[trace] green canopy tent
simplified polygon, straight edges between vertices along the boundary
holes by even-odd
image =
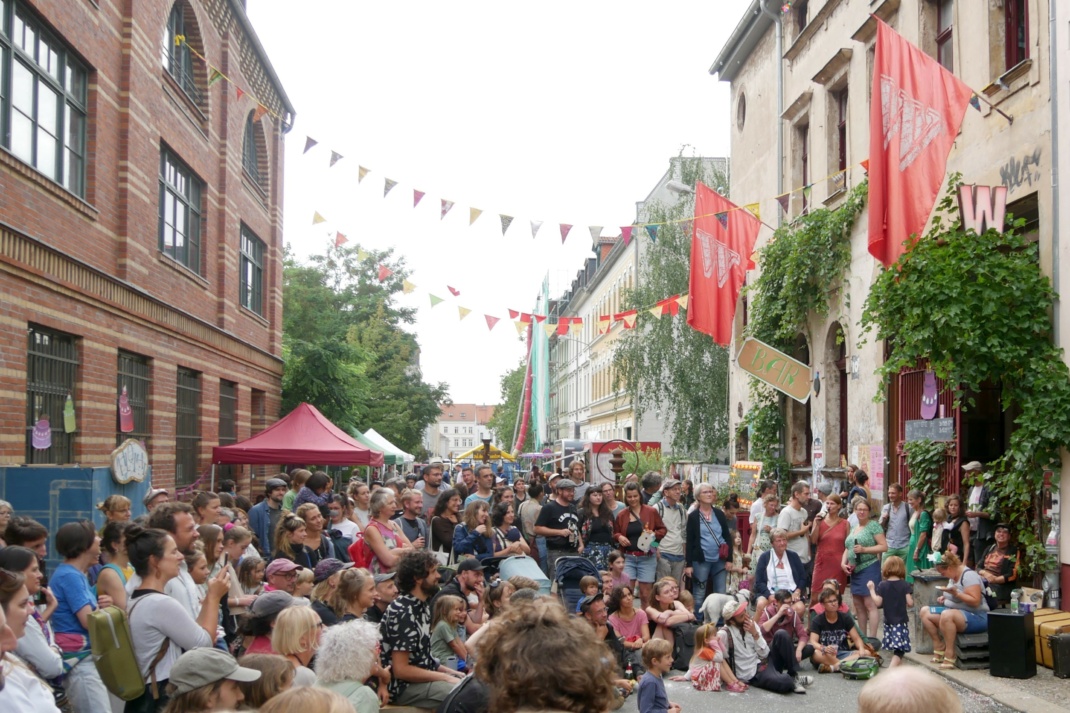
[[[394,463],[401,466],[404,463],[411,463],[415,460],[414,456],[403,451],[380,434],[373,428],[366,430],[364,437],[375,444],[374,448],[383,452],[386,457],[395,456],[399,459]]]
[[[397,465],[402,463],[402,459],[397,452],[388,451],[377,445],[370,439],[358,430],[354,428],[350,433],[359,443],[372,449],[383,453],[384,458],[383,465]]]

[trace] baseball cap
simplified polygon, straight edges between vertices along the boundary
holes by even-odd
[[[170,493],[165,489],[155,488],[150,488],[143,498],[143,504],[147,507],[149,503],[156,497],[162,494],[166,495]]]
[[[293,605],[295,601],[291,595],[283,591],[277,590],[263,593],[256,598],[250,607],[250,612],[253,617],[261,617],[272,616]]]
[[[320,561],[315,567],[313,577],[314,583],[319,583],[327,579],[337,572],[350,568],[354,566],[352,562],[344,563],[337,559],[333,558],[327,558]]]
[[[567,478],[563,478],[554,484],[554,487],[558,489],[576,489],[577,485],[575,482]]]
[[[548,482],[552,482],[555,478],[561,478],[562,476],[560,473],[554,472],[549,475],[549,476],[547,480]]]
[[[205,647],[190,650],[182,654],[171,668],[169,681],[175,688],[175,694],[183,694],[225,679],[241,682],[252,682],[258,680],[262,674],[259,670],[243,667],[228,653],[212,647]]]
[[[282,558],[276,558],[268,565],[265,571],[265,575],[269,576],[277,574],[284,574],[292,571],[301,569],[301,567],[289,560]]]
[[[722,613],[722,617],[726,622],[730,619],[744,612],[747,607],[747,602],[727,602],[723,608]]]
[[[464,560],[457,565],[457,573],[468,571],[478,571],[482,572],[484,568],[483,564],[476,558],[470,558]]]
[[[374,580],[374,584],[377,585],[395,578],[396,572],[391,572],[387,573],[375,574],[373,578]]]
[[[831,494],[832,490],[832,484],[827,481],[822,481],[817,487],[817,491],[825,495]]]
[[[976,461],[971,461],[966,464],[961,469],[967,472],[978,471],[983,470],[983,465],[981,462],[974,460]]]

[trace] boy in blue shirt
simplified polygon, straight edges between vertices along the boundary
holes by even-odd
[[[646,672],[640,680],[638,688],[638,713],[680,713],[681,709],[680,704],[669,702],[663,678],[664,674],[671,670],[673,660],[672,655],[672,644],[663,639],[652,639],[643,646],[642,657]]]

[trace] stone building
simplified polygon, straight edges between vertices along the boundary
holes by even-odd
[[[0,196],[0,463],[106,465],[110,451],[128,436],[145,441],[156,486],[190,485],[209,467],[211,446],[247,438],[276,420],[280,401],[282,317],[283,142],[295,113],[246,15],[243,0],[155,0],[148,2],[41,0],[0,0]],[[31,443],[33,427],[47,417],[52,445],[38,449]],[[120,429],[117,403],[124,388],[133,416],[133,430]],[[62,416],[68,395],[73,402],[77,429],[68,433]]]

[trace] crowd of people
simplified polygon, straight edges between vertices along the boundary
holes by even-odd
[[[797,481],[782,508],[774,482],[762,483],[747,518],[735,493],[722,498],[710,483],[686,483],[652,472],[620,483],[588,484],[583,462],[576,460],[565,473],[538,470],[509,484],[489,464],[458,469],[447,483],[439,463],[381,483],[353,480],[342,494],[327,473],[298,469],[266,479],[252,502],[225,479],[217,492],[197,492],[182,503],[160,488],[147,491],[139,517],[126,497],[112,496],[99,505],[105,524],[99,530],[89,521],[67,523],[53,533],[0,500],[0,620],[4,710],[177,713],[239,709],[376,711],[386,703],[444,710],[511,710],[536,700],[548,710],[609,710],[635,692],[642,712],[671,710],[662,676],[676,667],[697,690],[741,693],[752,687],[801,695],[815,681],[805,667],[825,674],[872,650],[883,611],[883,643],[896,665],[910,648],[911,572],[933,566],[949,579],[936,605],[920,609],[924,629],[934,642],[934,662],[951,667],[957,634],[985,630],[987,609],[1009,599],[1017,575],[1018,553],[990,505],[980,463],[966,465],[968,491],[930,512],[927,495],[889,485],[886,506],[874,514],[865,474],[853,468],[843,493]],[[101,616],[121,611],[144,691],[127,701],[117,695],[107,661],[94,655],[91,632]],[[601,577],[583,577],[579,602],[569,610],[530,577],[493,575],[503,557],[531,556],[550,581],[564,557],[585,557]],[[517,662],[554,661],[556,689],[541,687],[541,673],[522,674]],[[45,575],[49,543],[62,562]]]

